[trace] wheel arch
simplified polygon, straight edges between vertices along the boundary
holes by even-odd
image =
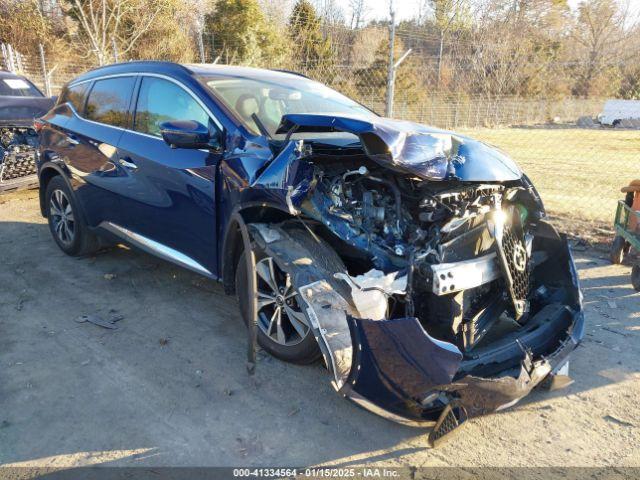
[[[249,233],[247,228],[247,224],[255,222],[279,222],[293,218],[287,210],[274,206],[265,206],[263,202],[259,204],[250,205],[240,209],[236,209],[230,218],[225,231],[221,253],[221,275],[224,290],[226,294],[231,295],[235,294],[235,278],[238,262],[243,252],[251,241]]]
[[[73,190],[65,172],[58,166],[53,163],[47,163],[40,169],[39,176],[39,199],[41,215],[46,218],[47,217],[46,200],[45,198],[48,185],[53,178],[57,176],[60,176],[66,180],[71,192]]]

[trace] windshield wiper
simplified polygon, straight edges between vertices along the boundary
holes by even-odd
[[[251,117],[260,131],[260,133],[270,139],[272,139],[273,138],[263,123],[258,116],[254,113],[251,116]]]

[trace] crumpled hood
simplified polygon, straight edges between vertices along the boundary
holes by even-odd
[[[301,132],[348,132],[358,136],[367,155],[380,164],[430,180],[458,179],[462,181],[484,182],[517,180],[522,176],[522,172],[510,158],[496,148],[465,136],[415,123],[379,117],[352,116],[341,114],[288,114],[283,116],[276,133]]]

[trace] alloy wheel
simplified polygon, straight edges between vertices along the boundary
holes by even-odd
[[[291,283],[290,276],[281,270],[275,263],[271,257],[267,257],[256,263],[257,283],[257,290],[258,298],[257,302],[258,326],[271,340],[281,345],[290,346],[300,343],[309,334],[309,325],[305,314],[301,311],[298,301],[299,297],[297,292]]]
[[[75,238],[76,226],[73,209],[67,195],[61,190],[57,189],[52,192],[50,200],[49,211],[53,229],[59,241],[65,245],[71,245]]]

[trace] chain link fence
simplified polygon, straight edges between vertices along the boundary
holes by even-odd
[[[617,200],[621,198],[620,188],[640,176],[640,130],[605,127],[595,122],[587,122],[584,128],[578,120],[584,117],[594,119],[602,110],[606,99],[582,98],[522,98],[511,96],[472,96],[453,91],[432,90],[412,83],[435,72],[402,64],[398,70],[394,103],[394,117],[452,130],[477,138],[500,148],[512,156],[528,174],[539,190],[550,215],[565,231],[600,242],[612,234],[612,223]],[[309,66],[292,59],[257,64],[261,67],[297,71],[332,87],[381,114],[385,112],[387,70],[374,62],[363,64],[334,63],[322,66]],[[92,61],[66,62],[43,56],[20,56],[19,62],[9,62],[6,52],[3,56],[4,69],[18,70],[44,91],[57,95],[64,84],[84,72],[96,66]]]

